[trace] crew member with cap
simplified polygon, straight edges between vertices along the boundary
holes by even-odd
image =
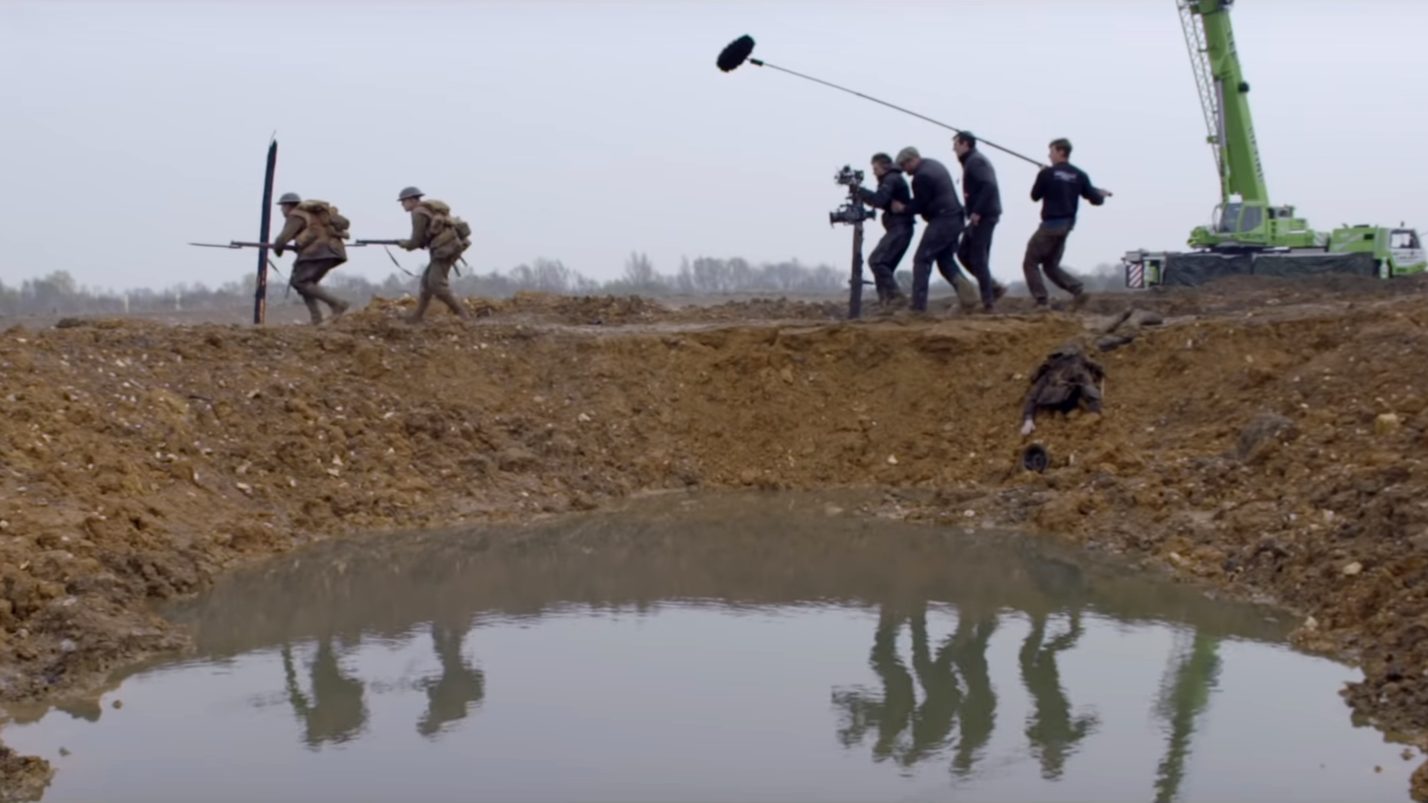
[[[899,151],[896,160],[903,172],[911,176],[912,199],[909,203],[893,202],[890,209],[897,213],[907,212],[921,215],[927,224],[914,256],[911,310],[924,313],[927,308],[931,270],[934,262],[941,274],[957,291],[963,307],[976,306],[976,294],[969,281],[962,277],[955,261],[955,256],[964,225],[964,209],[950,173],[942,162],[922,157],[916,148],[909,146]]]
[[[449,206],[439,201],[423,200],[424,194],[415,185],[402,189],[398,199],[404,209],[411,214],[412,232],[409,238],[397,244],[405,250],[429,249],[429,263],[421,278],[421,287],[417,307],[410,319],[413,324],[422,320],[432,299],[437,298],[456,315],[464,320],[469,318],[469,314],[451,292],[448,275],[468,245],[469,228],[458,219],[451,216]]]
[[[290,273],[290,284],[302,298],[314,325],[321,324],[323,320],[320,302],[329,305],[334,320],[348,310],[350,305],[318,286],[328,272],[347,261],[343,237],[349,224],[332,206],[320,201],[303,202],[297,193],[286,193],[278,199],[278,205],[285,216],[285,225],[272,244],[275,256],[281,257],[285,248],[291,243],[297,255]]]

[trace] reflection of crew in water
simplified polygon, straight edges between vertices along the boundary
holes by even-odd
[[[870,658],[871,667],[883,683],[883,693],[880,699],[859,691],[833,692],[833,701],[847,712],[847,726],[838,734],[845,747],[860,743],[871,728],[877,727],[878,737],[873,749],[874,760],[883,760],[894,754],[899,735],[909,726],[915,702],[915,692],[912,677],[898,656],[896,642],[903,618],[885,605],[881,609]]]
[[[996,614],[975,615],[963,610],[959,615],[958,625],[949,645],[952,659],[967,687],[966,695],[960,711],[960,735],[953,763],[953,772],[962,777],[970,776],[981,751],[989,741],[994,728],[997,699],[991,682],[986,654],[990,640],[998,625]]]
[[[1031,615],[1031,629],[1020,652],[1019,659],[1023,682],[1034,701],[1035,710],[1030,718],[1026,732],[1034,754],[1040,759],[1044,779],[1053,780],[1060,778],[1067,757],[1075,745],[1091,733],[1097,721],[1092,716],[1072,717],[1070,704],[1060,683],[1055,654],[1073,647],[1083,633],[1079,610],[1073,609],[1069,614],[1070,630],[1046,642],[1047,614],[1038,612]]]
[[[883,684],[881,699],[864,691],[834,691],[833,702],[845,710],[845,726],[838,734],[845,747],[859,743],[871,729],[876,728],[879,736],[872,752],[876,761],[891,757],[902,766],[909,767],[947,744],[962,696],[952,668],[953,654],[948,643],[934,655],[930,651],[925,602],[917,605],[914,614],[898,614],[885,605],[881,611],[869,663]],[[903,621],[909,622],[912,639],[912,674],[897,655],[896,643]],[[923,689],[923,703],[916,706],[913,672]],[[902,738],[910,730],[910,740]]]
[[[1157,769],[1156,803],[1168,803],[1178,797],[1196,717],[1206,708],[1211,690],[1216,684],[1220,668],[1220,661],[1217,654],[1218,640],[1197,631],[1191,648],[1181,655],[1172,680],[1164,686],[1159,713],[1169,721],[1169,738],[1166,755]]]
[[[1035,710],[1029,720],[1026,732],[1034,755],[1039,758],[1044,779],[1058,779],[1063,772],[1065,761],[1076,745],[1092,732],[1097,721],[1093,716],[1073,717],[1070,704],[1060,683],[1056,654],[1072,648],[1083,633],[1080,612],[1088,593],[1085,576],[1081,568],[1071,563],[1044,556],[1031,556],[1027,563],[1028,575],[1041,592],[1058,607],[1069,611],[1069,631],[1046,642],[1048,612],[1030,611],[1031,629],[1020,652],[1019,659],[1023,682],[1034,701]]]
[[[367,714],[363,700],[364,683],[344,676],[329,637],[318,640],[316,656],[311,668],[312,698],[311,703],[298,687],[295,669],[290,647],[285,644],[281,651],[290,703],[306,727],[305,742],[314,749],[324,743],[343,743],[357,736],[364,726]]]
[[[913,741],[900,762],[909,767],[948,743],[962,698],[961,690],[953,671],[950,639],[937,652],[935,657],[930,654],[925,607],[910,620],[914,671],[924,691],[924,701],[915,711],[912,734]]]
[[[439,733],[445,724],[465,717],[471,704],[479,703],[484,695],[484,674],[469,667],[462,652],[462,644],[466,627],[449,627],[433,622],[432,627],[433,646],[442,668],[440,676],[426,679],[423,684],[429,701],[426,715],[418,722],[417,729],[422,736],[432,737]]]

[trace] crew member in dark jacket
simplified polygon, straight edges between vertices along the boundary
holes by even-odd
[[[984,312],[992,312],[996,300],[1006,293],[1006,288],[992,278],[990,270],[990,253],[994,231],[1002,213],[997,177],[990,161],[977,147],[977,138],[969,132],[959,132],[953,139],[954,150],[963,166],[963,189],[968,220],[968,225],[957,251],[957,258],[965,269],[977,280]]]
[[[944,278],[956,288],[963,281],[955,261],[955,255],[964,224],[964,209],[950,173],[943,164],[935,160],[922,158],[916,148],[908,146],[898,153],[897,162],[904,172],[912,176],[912,198],[910,203],[893,202],[892,211],[922,215],[927,224],[914,256],[911,307],[914,311],[926,312],[931,270],[934,263]]]
[[[1031,199],[1042,203],[1041,224],[1029,241],[1023,265],[1026,283],[1039,308],[1048,307],[1048,293],[1041,274],[1057,286],[1073,295],[1073,305],[1080,306],[1085,300],[1084,288],[1081,282],[1060,267],[1067,239],[1075,224],[1080,199],[1084,198],[1094,206],[1100,206],[1113,193],[1095,187],[1086,173],[1068,162],[1073,145],[1066,139],[1058,139],[1050,143],[1049,157],[1052,165],[1039,172],[1031,192]]]
[[[904,299],[894,273],[911,243],[915,227],[915,217],[909,212],[892,212],[891,205],[896,202],[906,205],[910,203],[912,196],[906,180],[889,155],[879,152],[872,157],[871,166],[878,183],[876,192],[863,188],[860,193],[864,202],[875,208],[885,210],[881,220],[886,231],[868,258],[868,263],[873,274],[879,299],[885,306],[900,302]]]

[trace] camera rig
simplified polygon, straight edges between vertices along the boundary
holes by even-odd
[[[838,209],[829,213],[830,226],[840,223],[858,225],[863,221],[876,218],[876,211],[866,207],[859,194],[864,177],[863,170],[853,170],[850,166],[845,165],[834,176],[835,183],[848,189],[848,197]]]
[[[830,227],[841,223],[853,226],[852,268],[849,283],[849,319],[860,318],[862,289],[867,282],[863,279],[863,221],[876,218],[876,211],[867,207],[861,198],[861,189],[864,173],[845,164],[834,176],[835,183],[847,188],[848,197],[840,207],[829,213]]]

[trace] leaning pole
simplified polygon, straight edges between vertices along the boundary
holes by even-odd
[[[261,215],[257,264],[257,274],[254,304],[254,325],[261,325],[265,322],[268,263],[268,244],[270,240],[270,231],[273,189],[278,145],[274,134],[267,153]]]

